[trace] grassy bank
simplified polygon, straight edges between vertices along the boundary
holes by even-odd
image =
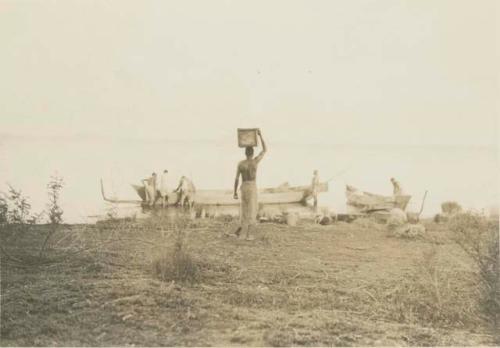
[[[178,226],[160,218],[142,221],[114,221],[95,225],[61,226],[52,239],[52,243],[41,267],[27,261],[43,240],[45,226],[31,226],[15,233],[3,230],[1,243],[9,255],[1,254],[1,345],[140,345],[144,346],[195,345],[265,345],[270,346],[307,345],[491,345],[495,343],[491,322],[481,306],[477,285],[477,270],[473,262],[454,241],[446,226],[428,223],[425,235],[412,240],[392,237],[384,226],[366,220],[323,226],[303,222],[293,227],[275,224],[261,224],[253,242],[240,241],[225,234],[234,227],[233,223],[222,219],[187,222]]]

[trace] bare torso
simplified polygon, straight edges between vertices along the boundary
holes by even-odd
[[[144,179],[143,182],[144,183],[151,187],[156,187],[156,181],[155,177],[151,177]]]
[[[317,187],[319,184],[319,178],[318,176],[314,176],[312,180],[312,185],[313,187]]]
[[[393,194],[396,195],[400,195],[402,194],[402,190],[398,182],[395,181],[393,184]]]
[[[256,181],[257,175],[257,168],[259,163],[264,156],[267,150],[266,146],[259,129],[258,135],[262,144],[262,150],[260,154],[256,157],[252,158],[253,154],[253,149],[246,148],[245,152],[247,159],[242,161],[238,163],[237,171],[234,186],[234,198],[238,200],[238,196],[237,192],[239,184],[239,178],[241,174],[243,183],[248,182]],[[247,151],[251,149],[252,151]]]
[[[243,183],[244,182],[249,181],[255,181],[256,179],[257,173],[258,161],[255,159],[248,159],[241,161],[238,165],[238,169],[241,174]]]

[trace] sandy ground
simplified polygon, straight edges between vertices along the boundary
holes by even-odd
[[[153,259],[170,251],[173,240],[171,231],[165,221],[121,222],[92,225],[64,226],[56,237],[69,236],[57,245],[66,247],[60,261],[41,266],[21,265],[13,261],[40,246],[44,227],[36,227],[16,234],[2,232],[2,244],[10,256],[1,255],[1,346],[18,346],[99,346],[120,345],[163,346],[179,345],[188,346],[283,346],[424,345],[491,345],[495,342],[486,319],[478,317],[473,308],[450,312],[446,307],[446,290],[437,300],[445,304],[440,313],[433,308],[422,309],[415,301],[421,294],[418,286],[411,287],[411,281],[429,258],[433,257],[441,270],[462,276],[451,276],[447,286],[457,285],[465,299],[474,295],[471,263],[447,237],[442,227],[429,224],[426,235],[415,240],[392,238],[384,226],[363,220],[324,226],[304,222],[294,227],[275,224],[260,224],[254,242],[242,241],[226,235],[235,225],[221,220],[197,220],[188,228],[184,246],[198,264],[198,279],[193,282],[162,281],[156,278],[151,266]]]

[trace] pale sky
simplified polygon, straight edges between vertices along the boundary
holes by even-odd
[[[43,1],[0,0],[0,133],[33,136],[97,136],[193,140],[210,139],[235,141],[236,127],[261,127],[265,135],[275,141],[294,141],[300,143],[497,145],[500,87],[499,86],[499,2],[480,0],[438,0],[250,1],[107,1],[75,0]]]

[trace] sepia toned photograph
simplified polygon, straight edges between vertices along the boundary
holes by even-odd
[[[500,346],[500,257],[499,234],[500,161],[500,0],[0,0],[0,347],[345,347]]]

